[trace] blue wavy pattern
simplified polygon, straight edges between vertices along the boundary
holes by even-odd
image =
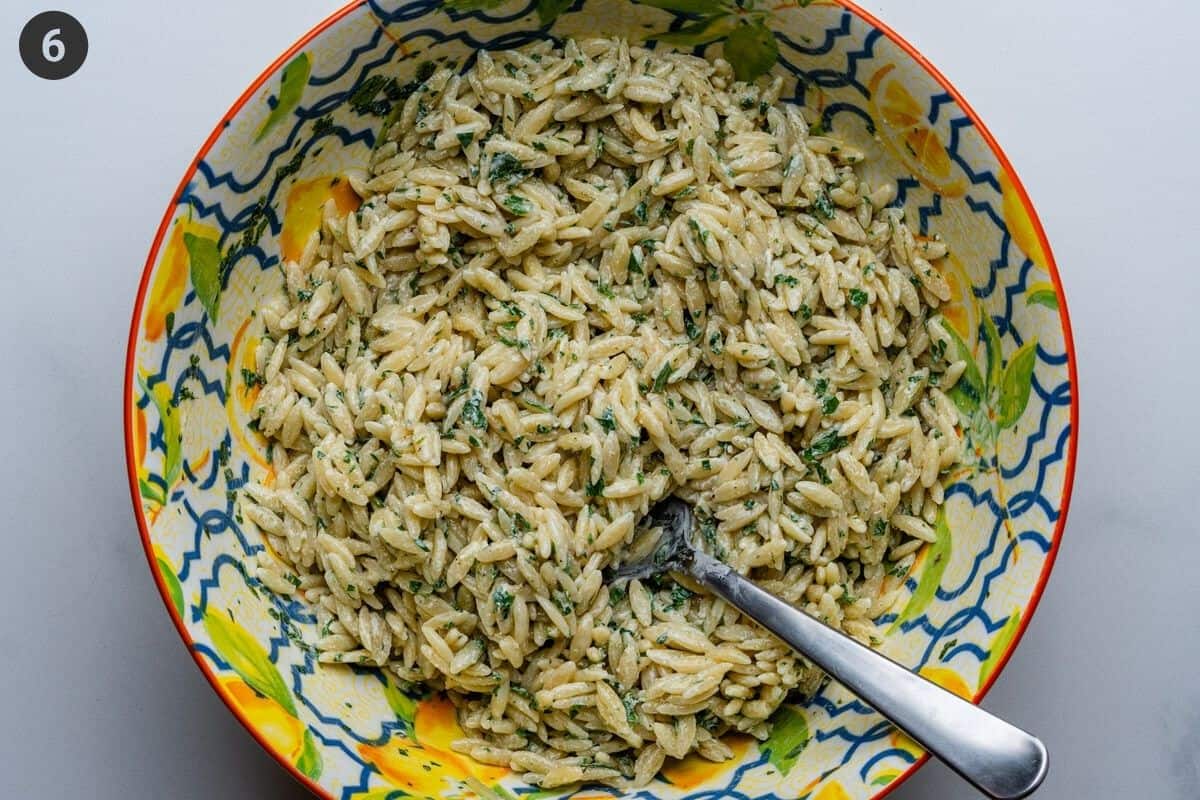
[[[208,221],[221,230],[220,246],[228,253],[251,224],[258,199],[266,198],[268,237],[233,252],[233,261],[267,271],[279,263],[274,238],[281,229],[280,196],[295,178],[282,168],[299,156],[303,165],[329,143],[364,154],[374,145],[374,120],[350,110],[347,101],[356,85],[377,71],[392,75],[414,48],[424,57],[453,52],[473,60],[475,50],[518,47],[550,35],[534,24],[537,2],[525,2],[500,9],[443,12],[439,0],[396,3],[368,0],[334,28],[355,31],[361,44],[348,49],[322,46],[325,34],[308,47],[314,63],[302,103],[253,155],[231,163],[211,154],[203,159],[178,199],[177,213]],[[988,602],[995,585],[1011,574],[1014,559],[1042,558],[1053,546],[1048,534],[1061,514],[1057,498],[1072,432],[1062,419],[1074,393],[1066,377],[1067,356],[1059,340],[1048,346],[1039,340],[1029,409],[1011,434],[1020,446],[1004,448],[1011,464],[989,454],[975,475],[946,488],[948,499],[991,516],[991,525],[953,581],[947,578],[928,611],[900,626],[901,635],[921,642],[918,667],[931,663],[979,666],[990,656],[989,644],[1012,614]],[[228,471],[213,458],[199,473],[185,460],[181,485],[167,488],[158,474],[147,479],[172,493],[170,501],[191,529],[171,546],[179,580],[197,600],[188,607],[196,651],[221,672],[231,669],[210,646],[198,623],[207,605],[240,590],[255,594],[275,612],[278,628],[264,645],[284,673],[326,762],[327,785],[345,799],[381,786],[378,771],[358,754],[356,744],[376,745],[404,732],[403,722],[384,719],[366,731],[306,688],[318,669],[313,655],[288,638],[288,625],[313,621],[303,604],[273,596],[246,574],[242,559],[263,549],[256,533],[241,530],[230,497],[251,475],[245,457],[234,451]],[[1034,265],[1010,238],[1002,216],[998,169],[970,120],[947,92],[937,89],[925,96],[928,123],[943,133],[949,157],[970,188],[963,201],[946,199],[911,176],[899,177],[897,203],[911,209],[922,234],[934,231],[951,203],[968,210],[997,240],[985,272],[975,271],[974,294],[993,316],[1002,337],[1019,347],[1025,339],[1016,325]],[[812,7],[816,33],[811,39],[779,31],[780,69],[796,81],[790,95],[800,102],[809,87],[828,96],[821,119],[829,129],[853,123],[874,135],[877,126],[867,110],[869,74],[904,57],[883,35],[844,10]],[[903,770],[916,760],[912,753],[885,743],[892,729],[861,702],[830,685],[805,704],[815,742],[838,750],[814,777],[855,775],[864,788],[881,770]],[[180,320],[158,346],[143,349],[142,362],[156,365],[146,377],[149,386],[168,380],[178,401],[184,388],[226,402],[224,378],[232,359],[227,329],[215,327],[190,291],[176,313]],[[749,775],[765,769],[766,758],[756,752],[721,779],[721,784],[687,792],[687,800],[775,798],[775,793],[750,795],[737,789]],[[250,102],[222,137],[246,136],[266,111]],[[150,453],[165,454],[162,423],[156,419],[147,441]],[[689,17],[663,10],[661,30],[678,27]],[[1022,484],[1002,502],[995,491],[999,481]],[[650,800],[660,796],[660,783],[629,796]],[[153,413],[148,396],[138,395],[137,406]],[[227,431],[214,449],[233,447]],[[316,122],[330,115],[331,123],[316,134]],[[514,787],[518,798],[533,791],[528,787]],[[566,13],[577,13],[584,5],[577,0]],[[891,612],[879,620],[886,625],[896,618]]]

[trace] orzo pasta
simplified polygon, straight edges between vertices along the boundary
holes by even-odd
[[[598,39],[479,55],[465,73],[443,64],[412,92],[388,126],[364,176],[348,176],[363,205],[343,218],[332,203],[299,260],[283,265],[284,286],[258,308],[264,334],[257,355],[255,426],[271,443],[274,481],[246,486],[239,508],[272,545],[254,567],[264,585],[312,605],[318,621],[305,635],[323,662],[370,664],[450,694],[467,737],[453,746],[483,762],[506,765],[546,788],[583,780],[642,785],[671,757],[729,758],[723,732],[766,735],[769,718],[790,693],[815,690],[821,673],[724,603],[672,580],[606,586],[602,572],[633,536],[635,522],[660,498],[673,492],[696,504],[701,545],[782,597],[867,642],[933,527],[943,497],[939,475],[958,460],[961,443],[947,389],[962,371],[935,311],[951,292],[933,263],[946,254],[942,243],[916,239],[893,203],[894,185],[870,185],[853,170],[863,153],[811,130],[802,109],[778,102],[782,79],[740,84],[726,63]]]

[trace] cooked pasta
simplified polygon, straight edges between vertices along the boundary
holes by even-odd
[[[728,64],[605,38],[479,54],[465,73],[443,64],[407,98],[382,135],[366,174],[347,177],[363,204],[343,217],[332,203],[299,260],[283,264],[283,286],[262,303],[254,427],[269,441],[274,479],[246,486],[238,508],[271,544],[253,568],[266,587],[309,603],[318,622],[305,636],[322,661],[380,666],[399,679],[448,692],[467,737],[453,747],[483,762],[506,765],[544,788],[585,781],[644,785],[670,757],[730,758],[724,732],[766,736],[771,715],[790,694],[815,691],[822,673],[732,608],[679,578],[607,586],[604,576],[651,505],[672,492],[696,505],[700,545],[768,589],[865,642],[877,642],[874,620],[892,605],[919,547],[934,539],[943,472],[958,460],[962,443],[947,390],[964,368],[936,313],[951,291],[933,263],[947,254],[943,243],[915,237],[897,208],[893,184],[871,185],[854,171],[862,152],[811,130],[801,108],[779,103],[782,80],[737,83]]]

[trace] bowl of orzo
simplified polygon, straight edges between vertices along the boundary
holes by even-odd
[[[580,796],[865,798],[882,796],[925,760],[917,746],[757,625],[679,576],[610,585],[605,577],[649,507],[672,493],[695,505],[698,544],[780,596],[963,696],[980,700],[1017,644],[1048,578],[1065,520],[1073,470],[1077,406],[1070,326],[1051,252],[1025,192],[994,140],[952,86],[897,35],[847,1],[766,4],[703,0],[421,0],[405,3],[370,0],[337,11],[266,69],[214,129],[169,202],[145,267],[130,328],[124,411],[129,479],[142,540],[169,612],[203,673],[256,740],[312,791],[327,798]]]

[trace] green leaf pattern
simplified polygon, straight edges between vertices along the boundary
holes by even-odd
[[[943,321],[943,328],[951,339],[954,349],[953,359],[966,362],[965,371],[951,390],[947,394],[969,422],[969,432],[986,443],[993,444],[999,432],[1016,425],[1028,404],[1036,358],[1037,340],[1032,338],[1016,351],[1005,364],[1002,354],[1000,336],[991,317],[985,315],[980,327],[987,365],[986,373],[981,373],[970,349],[950,324]]]
[[[1036,339],[1032,339],[1015,352],[1004,369],[999,384],[999,398],[996,416],[999,428],[1004,429],[1015,425],[1027,406],[1031,389],[1032,374],[1036,361]]]
[[[762,20],[756,20],[748,24],[738,25],[724,40],[724,55],[733,67],[737,78],[743,81],[751,81],[770,70],[778,58],[778,45],[774,35],[765,25]]]
[[[255,138],[256,143],[261,140],[297,107],[309,78],[311,67],[311,61],[307,53],[301,53],[286,65],[282,73],[277,103],[261,126]]]
[[[178,410],[163,393],[153,391],[144,377],[139,374],[138,381],[142,390],[155,407],[163,427],[162,438],[165,449],[162,476],[166,488],[165,490],[145,480],[139,482],[142,495],[163,505],[166,501],[166,496],[180,474],[182,467],[182,434]]]
[[[213,321],[217,319],[221,286],[221,255],[217,241],[190,233],[184,233],[183,239],[189,258],[190,275],[197,297]]]
[[[924,566],[916,588],[903,609],[889,630],[894,632],[902,624],[919,616],[933,599],[941,583],[941,579],[949,562],[951,554],[951,538],[944,507],[939,510],[934,528],[936,536],[936,541],[927,546]]]
[[[969,348],[950,324],[943,322],[943,328],[950,338],[955,348],[954,360],[963,360],[966,366],[963,374],[947,394],[963,414],[970,415],[979,409],[984,399],[985,389],[984,381],[974,357]]]
[[[674,45],[698,46],[716,41],[728,35],[734,28],[736,22],[726,16],[715,16],[688,24],[674,31],[656,36],[657,40],[663,43]]]
[[[987,365],[986,385],[990,387],[998,385],[1002,368],[1002,362],[1000,337],[994,322],[990,315],[984,314],[982,326],[984,336],[985,353]]]
[[[1058,310],[1058,301],[1056,291],[1052,288],[1041,288],[1030,291],[1026,297],[1026,306],[1041,305],[1052,310]]]
[[[389,706],[398,719],[404,723],[408,732],[413,731],[417,704],[416,700],[408,695],[393,680],[387,679],[384,686],[384,693]]]
[[[203,624],[216,651],[243,680],[258,693],[275,701],[291,715],[296,717],[297,713],[292,696],[279,671],[271,661],[265,649],[239,625],[220,611],[210,608],[205,611]]]
[[[1004,626],[993,641],[987,659],[980,665],[979,685],[983,686],[1003,656],[1008,650],[1020,626],[1021,617],[1020,609],[1016,608]]]
[[[554,22],[554,20],[571,6],[573,0],[538,0],[537,7],[538,16],[542,25],[548,25]]]
[[[809,742],[810,734],[804,713],[800,709],[787,705],[780,707],[771,720],[772,726],[770,736],[759,745],[759,750],[767,755],[768,761],[785,777],[791,770]]]
[[[161,556],[156,556],[156,565],[168,590],[174,608],[182,619],[184,614],[184,603],[181,585],[175,571],[167,561]]]
[[[646,38],[673,45],[697,47],[723,40],[724,57],[731,64],[738,80],[751,81],[770,71],[778,59],[779,50],[777,40],[768,23],[773,17],[769,8],[759,6],[759,0],[752,0],[739,4],[733,0],[638,0],[639,4],[653,7],[685,16],[683,25],[677,29],[648,34]],[[540,25],[547,26],[572,7],[573,0],[537,0],[536,9]],[[443,0],[443,8],[449,12],[462,13],[498,8],[511,0]],[[800,5],[805,7],[810,0],[801,0]]]
[[[323,760],[311,731],[306,728],[304,732],[302,752],[296,762],[296,769],[309,778],[315,779],[320,776],[323,766]]]

